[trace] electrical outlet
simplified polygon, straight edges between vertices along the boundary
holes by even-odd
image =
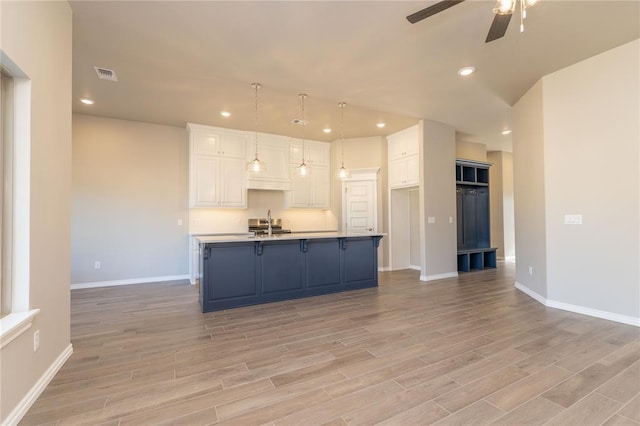
[[[436,222],[436,218],[434,217],[428,217],[428,223],[430,224],[434,224]]]
[[[178,219],[177,222],[177,226],[181,226],[183,225],[183,221],[182,219]]]
[[[449,218],[449,222],[450,224],[453,223],[453,217],[450,216]]]
[[[40,334],[39,330],[36,330],[33,335],[33,348],[34,352],[38,350],[40,345]]]
[[[529,266],[528,271],[529,271],[529,275],[532,276],[533,276],[533,267],[531,266]]]
[[[94,269],[98,270],[101,269],[101,262],[99,261],[95,261],[94,264]]]

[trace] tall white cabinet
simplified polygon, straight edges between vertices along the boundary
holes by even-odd
[[[205,207],[222,207],[245,208],[247,204],[247,182],[246,171],[247,133],[243,132],[216,128],[189,123],[187,127],[189,132],[190,150],[190,178],[189,187],[190,191],[189,204],[190,208]]]
[[[389,264],[392,270],[409,268],[420,269],[421,257],[419,239],[419,188],[420,184],[419,175],[419,126],[415,125],[387,137],[388,147],[389,222],[387,243],[390,249]]]
[[[389,188],[398,188],[416,186],[419,182],[419,166],[418,147],[419,130],[417,125],[403,130],[387,137],[388,145],[388,164]]]

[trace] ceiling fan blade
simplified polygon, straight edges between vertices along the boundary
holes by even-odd
[[[502,38],[505,34],[509,24],[512,14],[501,15],[496,13],[486,38],[485,43],[488,43],[497,39]]]
[[[466,0],[443,0],[433,5],[407,16],[408,21],[413,24],[418,22],[422,20],[445,10],[462,2]]]

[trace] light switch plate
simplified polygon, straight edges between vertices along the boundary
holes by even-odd
[[[580,214],[565,214],[564,219],[564,223],[568,225],[581,225],[582,223],[582,215]]]
[[[428,223],[430,224],[434,224],[436,222],[435,217],[428,217]]]

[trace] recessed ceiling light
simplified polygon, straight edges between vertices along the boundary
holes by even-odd
[[[511,131],[513,130],[504,130],[503,132],[502,130],[502,135],[507,135],[513,132]]]
[[[379,128],[384,128],[386,124],[387,123],[381,122],[380,122],[375,125]]]
[[[93,105],[95,102],[93,100],[85,98],[79,100],[84,104],[89,105]]]
[[[324,127],[323,132],[329,134],[327,133],[331,133],[331,128],[325,128]]]
[[[223,111],[219,113],[224,117],[230,117],[231,115],[231,113],[227,111]]]
[[[458,74],[461,76],[467,76],[471,74],[475,71],[475,68],[471,66],[467,67],[465,67],[458,70]]]

